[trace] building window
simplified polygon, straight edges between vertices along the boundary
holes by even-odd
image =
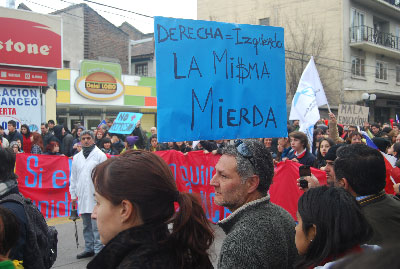
[[[142,63],[140,64],[135,64],[135,75],[142,76],[148,76],[148,64],[146,63]]]
[[[63,68],[70,68],[70,61],[63,61]]]
[[[270,17],[266,18],[259,19],[259,25],[263,25],[268,26],[270,25],[269,18]]]
[[[364,34],[365,28],[364,30],[365,20],[365,14],[355,9],[351,9],[351,16],[350,20],[351,30],[351,37],[352,41],[359,41],[364,40],[365,32]]]
[[[400,65],[397,65],[396,68],[396,82],[399,83],[400,83]]]
[[[387,80],[387,63],[381,61],[377,61],[376,64],[376,79],[385,80]]]
[[[351,71],[353,76],[357,76],[364,77],[365,75],[365,60],[362,58],[355,56],[353,56],[352,59],[352,64]]]

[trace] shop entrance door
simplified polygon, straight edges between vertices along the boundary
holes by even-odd
[[[85,123],[85,127],[89,130],[95,130],[97,128],[101,121],[101,117],[99,116],[85,116],[84,119]]]
[[[75,125],[80,126],[82,125],[82,120],[79,120],[82,118],[78,116],[69,116],[68,118],[69,122],[68,120],[68,126],[69,130],[72,130],[73,129]]]

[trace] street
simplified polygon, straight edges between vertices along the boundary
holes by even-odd
[[[81,260],[76,259],[76,255],[84,250],[84,243],[82,231],[82,221],[80,220],[77,221],[78,232],[79,242],[79,246],[78,250],[76,246],[75,235],[75,230],[74,223],[66,218],[56,218],[48,220],[48,225],[52,225],[55,226],[58,232],[58,254],[57,259],[55,263],[52,268],[69,269],[77,269],[86,268],[86,266],[92,258],[81,259]],[[217,259],[222,242],[225,236],[223,231],[216,225],[211,224],[215,232],[215,239],[213,244],[210,249],[210,257],[213,264],[216,269]]]

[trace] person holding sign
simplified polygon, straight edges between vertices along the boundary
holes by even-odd
[[[218,205],[226,207],[234,213],[217,223],[227,235],[222,245],[218,262],[218,268],[222,269],[229,268],[292,268],[297,255],[294,243],[294,232],[295,222],[289,213],[280,207],[271,203],[268,192],[274,173],[274,167],[271,154],[261,142],[256,140],[239,141],[234,145],[230,145],[222,149],[222,155],[215,167],[216,173],[210,183],[215,188],[215,195],[214,202]]]

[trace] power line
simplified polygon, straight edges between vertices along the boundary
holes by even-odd
[[[129,19],[136,21],[136,19],[131,17],[126,16],[118,13],[115,13],[108,11],[100,9],[95,9],[93,8],[95,11],[100,12],[108,13],[114,15],[119,16],[124,18]],[[73,5],[77,5],[79,3],[76,3],[64,0],[57,0],[59,1]],[[145,22],[142,23],[150,24],[151,23]]]
[[[112,8],[118,10],[130,13],[141,16],[153,19],[155,17],[147,15],[132,11],[124,9],[123,9],[116,7],[104,4],[89,0],[83,0],[83,1],[95,4],[102,6],[109,7],[107,8]]]
[[[37,5],[43,7],[53,10],[57,11],[60,9],[58,9],[51,7],[41,4],[38,3],[30,0],[24,0],[26,1]],[[62,12],[72,16],[80,18],[84,19],[83,18],[83,17],[73,14],[68,13],[66,12]]]

